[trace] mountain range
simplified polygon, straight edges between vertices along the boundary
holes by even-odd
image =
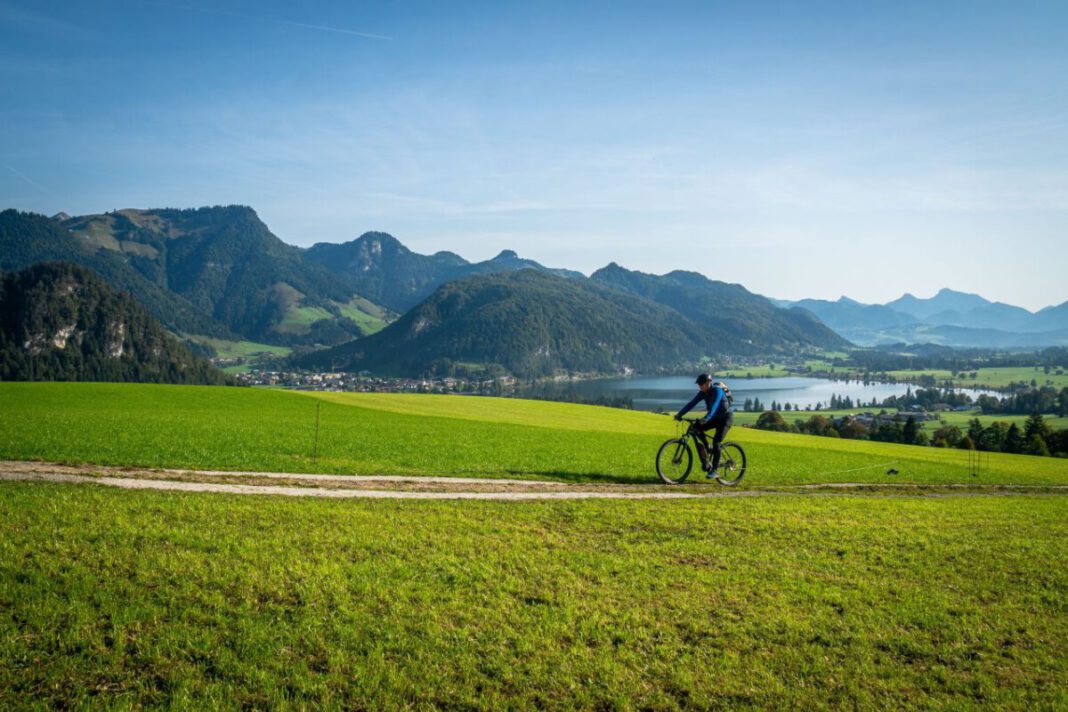
[[[530,268],[495,274],[476,275],[447,282],[394,323],[374,335],[304,357],[298,363],[304,367],[371,371],[391,375],[453,375],[470,371],[508,373],[531,377],[551,376],[560,369],[572,372],[611,372],[627,367],[645,372],[675,368],[694,362],[702,352],[703,334],[698,325],[669,308],[586,280],[569,279]]]
[[[521,258],[514,251],[506,250],[489,260],[472,264],[455,253],[444,251],[425,256],[411,251],[392,235],[380,232],[369,232],[352,241],[340,244],[318,242],[305,252],[307,259],[333,272],[354,291],[397,312],[403,313],[420,303],[444,283],[472,275],[500,273],[529,268],[573,279],[586,279],[582,273],[568,270],[547,268],[534,261]]]
[[[47,217],[13,210],[0,211],[0,270],[19,270],[44,261],[64,260],[86,266],[115,288],[132,294],[172,332],[194,342],[209,337],[297,347],[306,363],[340,365],[411,374],[481,365],[516,373],[544,374],[560,369],[589,371],[645,369],[718,355],[761,355],[894,342],[1020,347],[1068,343],[1068,304],[1033,313],[948,289],[927,300],[908,295],[885,305],[865,305],[851,300],[775,302],[741,287],[682,270],[656,276],[610,264],[587,277],[577,271],[547,267],[507,249],[488,261],[470,262],[452,252],[417,254],[386,232],[368,232],[344,244],[319,243],[305,249],[283,243],[248,206],[218,206],[194,209],[122,210],[96,215]],[[332,349],[317,356],[306,355],[315,349]]]
[[[560,369],[598,371],[696,360],[705,354],[779,352],[801,348],[838,348],[848,344],[802,308],[783,310],[743,288],[682,271],[660,276],[629,271],[612,264],[589,277],[572,270],[550,268],[506,250],[490,260],[472,263],[453,253],[417,254],[386,233],[370,232],[343,244],[319,243],[306,250],[287,245],[269,231],[252,209],[240,206],[185,209],[124,210],[89,216],[56,215],[52,218],[9,210],[0,213],[0,269],[20,269],[43,260],[67,260],[89,267],[117,288],[131,293],[173,331],[190,339],[202,335],[295,346],[338,347],[328,358],[361,353],[360,362],[409,374],[433,361],[494,364],[514,373]],[[397,335],[411,322],[435,314],[449,338],[436,340],[421,335],[410,356],[389,345],[406,342]],[[442,299],[458,300],[463,309],[444,309]],[[502,300],[496,307],[483,301],[494,293]],[[489,277],[515,273],[523,277],[494,280]],[[511,318],[490,318],[509,314],[505,302],[516,308]],[[391,321],[381,337],[369,338]],[[539,338],[531,340],[525,329],[533,329]]]
[[[1020,307],[998,302],[992,302],[978,295],[943,288],[933,297],[919,299],[910,293],[885,304],[868,305],[843,297],[836,301],[806,299],[798,301],[775,300],[780,307],[801,307],[816,315],[833,330],[854,343],[865,346],[902,342],[909,343],[930,343],[960,347],[1019,348],[1068,345],[1068,302],[1031,312]]]
[[[589,278],[562,276],[543,269],[521,269],[493,274],[478,274],[446,282],[394,323],[372,336],[302,357],[297,363],[309,368],[340,368],[398,375],[425,374],[452,375],[478,364],[488,369],[531,377],[549,376],[561,370],[572,372],[610,372],[630,369],[645,372],[692,368],[704,355],[778,353],[803,348],[841,348],[846,342],[803,310],[782,310],[737,285],[728,285],[691,273],[673,273],[662,277],[632,272],[613,264]],[[726,315],[707,321],[702,318],[719,303]]]

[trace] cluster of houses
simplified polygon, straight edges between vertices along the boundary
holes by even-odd
[[[918,423],[940,420],[940,413],[953,411],[960,412],[967,412],[974,409],[974,405],[963,405],[954,407],[944,403],[932,404],[929,409],[919,409],[911,411],[899,411],[894,413],[882,412],[878,413],[866,412],[847,415],[833,418],[833,422],[837,425],[846,420],[855,420],[870,429],[875,428],[881,425],[907,421],[911,417]]]
[[[402,392],[468,394],[482,394],[514,385],[514,378],[506,377],[482,381],[452,378],[435,378],[417,379],[372,377],[365,373],[360,374],[324,372],[254,370],[233,375],[239,385],[256,386],[270,386],[294,389],[336,392],[370,392],[379,393]]]

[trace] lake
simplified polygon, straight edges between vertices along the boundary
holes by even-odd
[[[865,383],[858,381],[842,381],[805,377],[783,377],[779,378],[725,379],[733,394],[736,408],[740,408],[747,398],[757,398],[767,407],[774,401],[782,404],[789,403],[802,409],[819,404],[827,409],[832,395],[851,398],[855,402],[869,404],[874,399],[880,402],[888,397],[904,395],[909,388],[917,390],[916,384],[894,383]],[[698,390],[691,376],[671,376],[667,377],[644,377],[612,379],[598,379],[538,387],[537,396],[566,399],[570,396],[588,400],[625,398],[630,398],[635,409],[649,411],[676,410],[686,403]],[[995,393],[971,389],[959,389],[974,397],[982,393]]]

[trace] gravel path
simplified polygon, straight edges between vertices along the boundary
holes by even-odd
[[[674,492],[635,492],[621,491],[617,488],[592,491],[580,489],[572,489],[551,491],[532,488],[522,491],[486,491],[476,492],[453,489],[437,491],[332,488],[269,485],[254,485],[106,476],[94,476],[52,472],[16,472],[0,471],[0,481],[39,481],[96,484],[131,489],[169,490],[174,491],[293,496],[302,497],[398,499],[451,500],[467,499],[480,500],[547,500],[570,499],[690,499],[735,496],[758,496],[772,493],[749,490],[700,493]],[[486,486],[496,485],[496,481],[484,480],[477,483]],[[575,486],[562,483],[538,483],[571,488]],[[306,475],[300,479],[308,479],[314,476]],[[403,478],[408,482],[418,478]],[[284,479],[294,479],[289,474]]]
[[[88,465],[76,466],[24,461],[0,461],[0,481],[41,481],[100,485],[130,489],[139,489],[334,498],[410,499],[435,500],[511,500],[516,501],[582,499],[697,499],[795,494],[806,491],[814,494],[851,491],[859,493],[902,494],[925,496],[1001,496],[1026,493],[1068,494],[1068,486],[941,485],[838,483],[773,487],[754,489],[731,489],[705,484],[703,477],[685,488],[670,488],[656,484],[606,484],[527,480],[456,477],[372,476],[129,468]]]

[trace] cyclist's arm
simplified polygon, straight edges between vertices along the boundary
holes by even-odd
[[[709,421],[717,411],[720,404],[723,399],[723,390],[718,388],[717,389],[716,398],[710,407],[706,415],[702,420]]]
[[[685,414],[691,410],[700,400],[703,394],[699,392],[696,396],[677,413],[675,417],[681,418]]]

